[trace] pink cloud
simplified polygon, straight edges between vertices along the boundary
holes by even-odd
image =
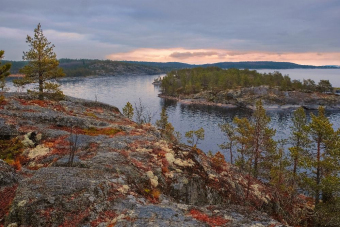
[[[253,51],[245,52],[234,51],[219,49],[193,49],[175,48],[163,49],[141,48],[143,49],[138,49],[128,52],[116,53],[106,56],[108,59],[115,60],[143,61],[164,62],[180,61],[184,63],[197,64],[211,63],[231,61],[235,62],[238,61],[273,61],[292,62],[300,64],[313,65],[340,65],[340,53],[336,52],[325,52],[321,53],[317,52],[309,52],[301,53],[283,52],[279,53],[275,52],[251,52]]]

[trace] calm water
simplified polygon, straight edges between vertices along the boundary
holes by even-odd
[[[154,114],[152,122],[155,122],[159,117],[162,107],[166,107],[170,122],[172,123],[176,131],[182,132],[183,138],[185,132],[191,130],[196,130],[202,126],[205,130],[205,140],[200,142],[201,143],[197,146],[206,152],[210,150],[214,153],[220,150],[218,144],[224,143],[224,137],[217,124],[231,121],[235,116],[242,117],[250,116],[252,112],[242,109],[234,109],[219,107],[196,105],[189,105],[181,104],[171,100],[165,100],[158,97],[159,89],[152,84],[154,78],[158,77],[157,75],[147,76],[128,76],[103,77],[71,78],[66,78],[61,81],[61,87],[65,94],[76,97],[92,100],[96,100],[116,106],[121,110],[128,101],[133,104],[138,103],[140,98],[145,106]],[[313,78],[316,82],[320,79],[329,79],[333,86],[340,86],[340,81],[336,78],[340,78],[340,69],[336,70],[331,69],[319,70],[295,70],[282,70],[282,74],[289,74],[292,79]],[[267,111],[271,118],[271,126],[277,130],[276,138],[287,138],[289,134],[289,127],[291,123],[290,117],[293,110],[286,110],[284,111]],[[335,128],[340,127],[340,112],[336,111],[327,113]],[[321,77],[315,77],[318,73]],[[182,142],[186,142],[185,137]],[[14,90],[12,86],[11,90]]]

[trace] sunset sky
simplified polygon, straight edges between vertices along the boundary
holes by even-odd
[[[178,0],[104,0],[91,1],[87,0],[75,1],[65,0],[52,1],[40,0],[10,0],[0,6],[0,49],[5,50],[5,60],[21,60],[23,51],[27,51],[29,47],[25,42],[26,35],[33,35],[33,30],[40,21],[45,35],[55,46],[55,50],[58,58],[77,58],[169,62],[182,62],[196,64],[230,61],[284,61],[302,64],[321,65],[340,65],[340,0],[334,0]]]

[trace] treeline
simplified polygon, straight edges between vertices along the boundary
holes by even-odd
[[[162,80],[161,86],[163,94],[172,96],[176,96],[182,94],[194,94],[205,90],[209,90],[217,92],[219,91],[238,88],[258,86],[264,85],[278,88],[285,91],[293,91],[291,90],[306,92],[313,92],[317,91],[324,92],[332,92],[333,88],[328,80],[321,80],[317,85],[314,80],[309,79],[301,81],[297,80],[293,80],[287,75],[283,75],[279,72],[269,73],[260,73],[255,70],[241,69],[237,69],[233,68],[225,70],[217,67],[206,67],[208,68],[198,67],[199,68],[188,69],[184,69],[172,71],[165,76]]]
[[[59,59],[59,67],[63,69],[64,72],[67,77],[79,77],[101,75],[112,75],[135,74],[148,74],[152,75],[167,72],[159,68],[147,65],[143,65],[126,62],[106,60],[88,59]],[[27,65],[29,61],[2,61],[5,63],[9,63],[12,65],[10,70],[11,74],[18,74],[20,69]]]
[[[338,226],[340,220],[340,130],[334,130],[332,125],[325,115],[325,109],[320,107],[317,115],[311,114],[311,122],[307,121],[306,113],[302,107],[296,110],[293,115],[291,130],[291,134],[288,139],[276,141],[274,138],[276,131],[269,126],[270,119],[263,107],[261,101],[256,102],[256,109],[253,113],[250,119],[246,118],[234,118],[233,122],[220,125],[221,129],[227,138],[226,142],[220,145],[221,149],[226,149],[230,155],[230,161],[238,166],[249,175],[269,184],[273,187],[274,191],[272,193],[276,195],[281,204],[285,204],[286,208],[293,209],[293,205],[298,199],[301,192],[309,197],[313,198],[314,213],[309,223],[303,221],[300,213],[296,212],[295,216],[290,216],[286,213],[282,213],[282,217],[295,226],[309,226],[313,223],[314,226]]]

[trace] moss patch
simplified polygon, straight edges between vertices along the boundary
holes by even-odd
[[[118,133],[119,132],[121,132],[121,130],[116,128],[99,128],[91,127],[89,128],[84,130],[84,133],[87,135],[94,136],[103,135],[112,136]]]

